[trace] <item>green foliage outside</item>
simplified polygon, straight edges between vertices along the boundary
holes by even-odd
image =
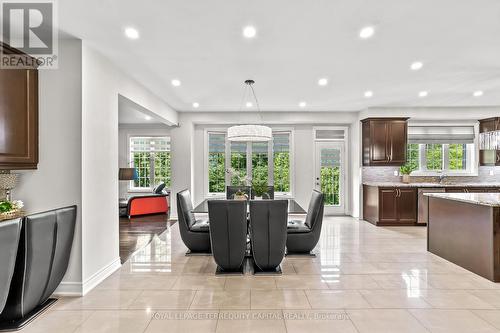
[[[231,185],[236,186],[240,185],[244,185],[245,184],[240,184],[240,179],[243,179],[246,175],[247,166],[246,165],[247,161],[246,157],[246,153],[240,152],[232,152],[231,155],[231,168],[235,171],[235,175],[232,176],[231,181]],[[222,191],[219,192],[225,192],[225,186],[224,186]]]
[[[225,192],[225,154],[222,152],[218,152],[214,153],[209,153],[208,159],[209,183],[209,193],[221,193]]]
[[[419,168],[419,144],[408,144],[407,151],[407,161],[406,165],[408,165],[411,170],[418,170]]]
[[[448,144],[448,159],[449,161],[448,170],[466,170],[466,144]],[[433,170],[438,171],[443,169],[443,144],[425,144],[426,160],[426,170]],[[407,161],[406,165],[412,170],[419,170],[419,144],[408,144],[407,157]]]
[[[170,152],[157,152],[153,153],[147,152],[135,152],[133,155],[133,164],[137,171],[139,178],[134,181],[134,187],[151,187],[156,185],[161,182],[165,182],[167,188],[171,186],[171,156]],[[153,180],[151,180],[150,173],[152,164],[154,167],[154,175]]]
[[[466,169],[466,145],[462,144],[450,144],[449,147],[449,169],[452,170],[462,170]]]
[[[209,190],[210,193],[221,193],[225,192],[225,178],[226,174],[225,165],[225,155],[222,151],[218,153],[210,153],[208,163],[209,168],[208,172]],[[290,192],[290,179],[289,175],[290,169],[290,161],[288,152],[274,153],[273,161],[274,165],[274,180],[275,192]],[[252,155],[252,183],[263,183],[268,184],[268,158],[266,153]],[[246,174],[246,154],[234,152],[231,155],[231,167],[242,179]],[[241,185],[236,174],[231,180],[231,185]]]
[[[443,153],[442,144],[427,144],[426,147],[426,169],[429,170],[442,170],[443,168],[442,161],[443,163]]]
[[[287,152],[276,152],[273,159],[274,161],[274,186],[275,192],[290,192],[290,158],[289,160],[290,154]]]
[[[336,166],[337,167],[321,167],[321,190],[325,196],[325,205],[340,205],[340,186],[339,188],[340,180],[340,167]]]

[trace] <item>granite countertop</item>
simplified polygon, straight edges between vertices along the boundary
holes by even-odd
[[[419,183],[417,182],[413,183],[391,182],[363,182],[363,185],[381,187],[419,187],[426,188],[449,187],[500,187],[500,183],[455,183],[451,184],[445,183]]]
[[[480,205],[495,207],[500,207],[500,193],[426,193],[425,196],[445,199]]]

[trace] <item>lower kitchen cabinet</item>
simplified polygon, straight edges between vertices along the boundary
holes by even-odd
[[[418,195],[417,188],[391,187],[380,187],[364,185],[363,197],[363,219],[376,225],[415,225],[417,222],[417,205]]]

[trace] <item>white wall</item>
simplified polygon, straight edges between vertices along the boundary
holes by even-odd
[[[26,210],[30,212],[40,212],[52,209],[76,204],[78,208],[77,222],[69,267],[60,289],[66,289],[71,290],[73,286],[80,286],[82,279],[81,199],[82,182],[81,171],[81,41],[74,39],[59,40],[59,68],[55,70],[39,70],[39,162],[37,170],[19,172],[22,174],[18,185],[13,191],[13,197],[24,201]]]
[[[119,256],[118,191],[118,153],[119,149],[118,140],[118,105],[119,95],[123,96],[144,108],[156,113],[169,120],[172,124],[177,123],[177,113],[155,95],[114,66],[113,62],[103,56],[84,42],[82,49],[82,196],[82,218],[83,222],[82,237],[82,257],[83,293],[91,289],[120,265]]]

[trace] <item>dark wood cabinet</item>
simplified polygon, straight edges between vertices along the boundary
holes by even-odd
[[[479,162],[480,166],[500,166],[500,150],[489,149],[485,149],[480,146],[479,155]],[[479,125],[480,141],[485,139],[480,137],[487,132],[500,131],[500,117],[493,117],[495,118],[490,118],[479,120]]]
[[[38,71],[35,67],[26,69],[0,69],[0,169],[36,169],[38,162]],[[17,55],[22,54],[6,45],[0,43],[0,47],[4,54],[13,54]]]
[[[417,188],[391,187],[389,188],[364,185],[363,189],[364,203],[363,205],[364,219],[376,225],[415,225],[417,222],[417,205],[418,195]]]
[[[367,118],[362,121],[362,140],[363,162],[363,166],[399,166],[406,163],[407,143],[407,118]]]
[[[396,223],[398,220],[398,207],[397,200],[398,192],[396,188],[381,188],[379,191],[379,200],[380,204],[379,213],[379,217],[378,221],[386,223]]]

